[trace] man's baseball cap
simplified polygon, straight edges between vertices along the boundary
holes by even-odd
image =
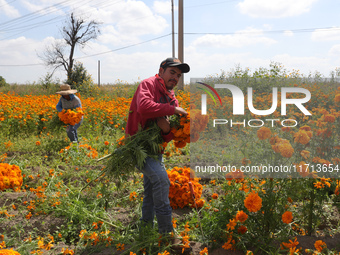
[[[179,59],[175,58],[167,58],[161,62],[160,67],[164,68],[169,67],[177,67],[183,72],[181,73],[186,73],[190,71],[190,69],[189,65],[185,63],[181,63],[181,61]]]

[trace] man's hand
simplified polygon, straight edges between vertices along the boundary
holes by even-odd
[[[165,134],[169,133],[171,129],[170,126],[170,122],[167,117],[160,117],[158,118],[157,119],[157,124],[161,129],[164,134]]]
[[[182,108],[180,107],[175,107],[175,114],[180,114],[185,116],[189,114]]]

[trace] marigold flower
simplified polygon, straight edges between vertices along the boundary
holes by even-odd
[[[60,112],[58,114],[59,119],[66,124],[72,125],[72,126],[80,122],[84,113],[81,108],[78,108],[74,110],[68,109],[66,110],[64,109]]]
[[[295,241],[289,240],[289,241],[288,243],[282,242],[281,247],[281,249],[290,248],[288,249],[296,247],[299,243],[297,240],[296,236],[294,240]]]
[[[317,240],[314,244],[315,249],[319,252],[322,252],[325,248],[326,250],[327,246],[326,243],[321,240]]]
[[[204,249],[200,251],[200,255],[208,255],[208,249],[206,246]]]
[[[282,221],[287,224],[291,223],[293,218],[292,213],[293,212],[287,211],[286,212],[282,214]]]
[[[260,196],[256,193],[253,190],[252,192],[248,194],[244,201],[244,204],[248,211],[252,212],[256,212],[260,210],[262,206],[262,200]]]
[[[42,143],[40,141],[36,141],[36,145],[38,146]]]
[[[310,142],[310,138],[308,134],[305,130],[299,130],[298,132],[294,134],[294,142],[299,143],[305,145]]]
[[[8,189],[12,189],[17,190],[21,188],[23,181],[22,173],[19,167],[19,166],[7,164],[8,163],[0,163],[0,191],[2,191]]]
[[[173,169],[167,171],[170,182],[170,187],[169,194],[170,204],[173,209],[182,208],[187,205],[194,207],[196,202],[197,207],[202,207],[205,201],[200,199],[202,194],[203,189],[201,184],[199,182],[199,178],[191,178],[191,169],[187,167],[180,168],[175,166]],[[191,190],[189,185],[189,181],[191,182],[193,189],[194,194],[191,194]],[[192,195],[194,195],[195,201],[194,200]]]
[[[324,116],[324,119],[326,122],[333,123],[335,122],[335,116],[331,114],[328,114]]]
[[[334,99],[334,100],[336,103],[340,102],[340,94],[337,94]]]
[[[243,226],[240,226],[237,230],[238,233],[241,234],[245,234],[247,231],[247,227],[242,225]]]
[[[271,130],[267,127],[261,127],[259,130],[258,128],[257,135],[260,140],[264,140],[270,138],[272,133],[271,134]]]
[[[213,199],[217,199],[218,198],[218,194],[214,193],[213,192],[212,197]]]
[[[237,225],[236,219],[229,219],[229,223],[225,226],[227,226],[227,230],[234,230],[236,225]]]
[[[300,153],[301,156],[305,159],[306,159],[310,157],[310,152],[305,150],[302,150]]]
[[[20,253],[16,251],[15,251],[12,249],[8,250],[10,249],[1,249],[0,251],[0,255],[20,255]]]
[[[284,139],[280,139],[279,142],[273,145],[272,146],[272,147],[274,151],[281,154],[281,156],[288,158],[292,157],[293,153],[294,153],[294,149],[291,145],[288,140]]]
[[[236,215],[236,220],[243,223],[244,222],[247,220],[248,216],[245,212],[244,213],[242,209],[241,211],[238,211]]]

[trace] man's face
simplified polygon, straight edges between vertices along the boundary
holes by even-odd
[[[163,68],[160,68],[159,73],[159,75],[164,81],[166,88],[169,90],[173,89],[177,84],[182,74],[181,70],[177,67],[168,67],[164,70]]]

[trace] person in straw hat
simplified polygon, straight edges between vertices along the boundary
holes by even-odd
[[[81,100],[74,94],[78,92],[74,89],[71,89],[70,85],[66,84],[62,84],[61,86],[60,84],[60,91],[56,92],[56,94],[60,94],[61,96],[59,101],[57,105],[56,104],[56,108],[60,113],[63,109],[67,110],[68,109],[72,109],[81,108]],[[72,126],[73,125],[68,125],[66,129],[67,133],[68,136],[72,143],[73,142],[78,142],[78,137],[77,130],[81,124],[83,120],[83,117],[80,122]]]

